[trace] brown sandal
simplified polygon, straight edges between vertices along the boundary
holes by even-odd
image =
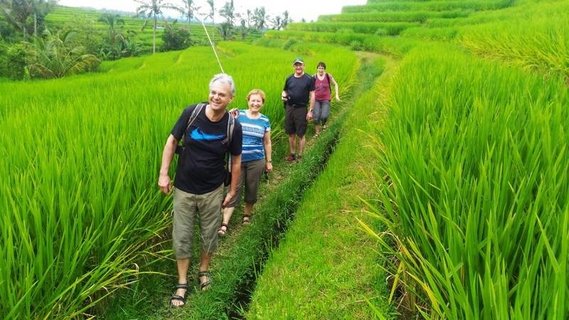
[[[200,286],[200,290],[204,291],[209,289],[210,286],[212,281],[211,280],[211,273],[208,271],[200,271],[198,275]],[[202,281],[201,279],[202,277],[206,277],[206,280]]]
[[[247,215],[244,215],[243,218],[242,223],[245,225],[249,225],[251,222],[251,216]]]
[[[177,308],[185,306],[186,302],[186,295],[188,287],[187,283],[179,283],[175,286],[176,290],[172,295],[170,299],[170,306],[174,308]],[[185,291],[183,296],[177,295],[176,293],[178,289],[184,289]],[[173,301],[179,301],[183,303],[180,305],[175,305],[174,306]]]
[[[228,230],[228,225],[224,223],[222,223],[220,228],[219,228],[218,232],[217,232],[219,236],[225,236],[227,234]]]

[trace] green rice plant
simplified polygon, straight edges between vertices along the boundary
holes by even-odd
[[[330,43],[340,45],[349,46],[353,49],[370,51],[384,53],[400,57],[413,48],[416,44],[415,40],[408,38],[386,37],[380,37],[373,35],[360,34],[347,32],[339,32],[335,33],[329,32],[316,32],[294,31],[268,31],[265,35],[266,39],[271,40],[278,39],[285,40],[293,38],[297,40],[301,40],[307,42],[311,42]]]
[[[425,46],[411,52],[404,60],[391,88],[387,121],[376,131],[382,143],[378,151],[380,163],[378,171],[385,181],[379,183],[377,215],[390,229],[382,234],[383,248],[397,257],[391,268],[393,284],[402,286],[411,308],[426,318],[464,319],[565,319],[569,314],[569,280],[567,276],[569,237],[569,202],[565,196],[568,192],[569,162],[567,155],[569,136],[569,97],[563,81],[555,78],[545,80],[514,68],[477,60],[451,47],[439,46]]]
[[[552,1],[547,3],[533,3],[516,8],[512,8],[513,13],[509,19],[499,22],[485,24],[465,29],[460,38],[461,45],[478,55],[488,58],[497,59],[508,64],[514,65],[549,76],[563,75],[569,82],[569,28],[566,22],[569,18],[569,4],[565,1]]]
[[[312,23],[292,23],[287,26],[287,30],[292,31],[302,31],[325,32],[350,32],[372,34],[377,34],[393,36],[399,34],[405,29],[418,26],[418,23],[408,22],[387,22],[383,23],[379,22],[337,22],[333,23],[321,22],[316,22]]]
[[[421,40],[425,40],[446,41],[446,42],[451,41],[456,38],[459,34],[458,28],[451,28],[447,27],[443,28],[429,28],[422,26],[424,27],[419,27],[409,28],[402,31],[401,36],[403,37],[417,39]]]
[[[513,0],[468,0],[464,1],[386,1],[370,3],[359,6],[344,6],[342,9],[342,13],[355,13],[395,11],[418,11],[422,10],[433,11],[446,11],[460,9],[471,9],[476,11],[493,10],[501,9],[512,5]]]
[[[449,18],[466,17],[472,13],[473,11],[469,9],[458,9],[460,10],[443,11],[445,12],[425,11],[380,12],[362,13],[348,13],[337,15],[320,15],[318,21],[324,22],[356,22],[354,21],[363,22],[419,22],[423,23],[430,19],[439,18]]]
[[[8,93],[0,95],[0,126],[4,129],[0,139],[0,171],[4,177],[0,185],[0,239],[3,244],[0,253],[0,294],[0,319],[79,318],[97,312],[97,305],[116,290],[129,285],[141,274],[156,272],[148,266],[149,262],[170,256],[171,250],[161,251],[168,238],[165,232],[169,224],[170,199],[159,194],[156,183],[163,145],[175,121],[185,106],[191,103],[207,100],[208,83],[214,73],[221,72],[210,48],[200,47],[183,51],[103,63],[100,73],[47,81],[10,83],[0,82],[0,91]],[[225,70],[235,77],[238,92],[231,106],[245,107],[245,94],[252,88],[261,88],[267,92],[267,105],[263,112],[271,118],[275,131],[280,131],[283,113],[280,95],[285,77],[292,72],[291,63],[296,54],[290,52],[235,43],[223,43],[218,49]],[[311,49],[319,54],[305,57],[307,64],[314,67],[320,59],[337,66],[333,73],[342,82],[349,77],[346,50],[314,45]],[[251,54],[256,56],[255,64],[251,64]],[[282,75],[265,78],[266,74]]]

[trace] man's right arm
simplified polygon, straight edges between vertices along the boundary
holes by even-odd
[[[281,97],[282,101],[286,102],[288,99],[287,87],[288,81],[288,77],[285,81],[285,82],[282,93],[281,92]]]
[[[161,165],[159,175],[158,185],[161,191],[165,194],[169,194],[172,188],[170,179],[169,174],[169,168],[175,153],[176,148],[178,144],[178,140],[171,134],[170,134],[164,146]]]

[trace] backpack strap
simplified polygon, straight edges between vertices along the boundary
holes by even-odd
[[[229,119],[228,120],[226,131],[226,137],[222,142],[223,144],[227,144],[227,145],[231,144],[233,136],[234,129],[235,123],[235,119],[232,114],[228,112]]]
[[[187,132],[192,124],[193,124],[201,111],[206,105],[205,103],[198,103],[192,112],[189,118],[187,126],[185,132]]]
[[[196,105],[196,106],[193,110],[188,120],[187,126],[181,139],[183,145],[185,145],[185,136],[189,130],[191,125],[194,123],[198,116],[201,111],[206,105],[205,103],[200,103]]]
[[[228,117],[229,115],[226,131],[226,138],[221,142],[229,147],[232,141],[234,130],[235,123],[235,119],[232,114],[228,112]],[[226,168],[227,172],[231,173],[231,156],[230,152],[226,152]]]
[[[224,144],[230,144],[232,140],[233,136],[234,129],[235,123],[235,118],[229,113],[228,112],[229,117],[227,125],[226,134],[226,138],[221,142]],[[202,109],[206,106],[206,103],[198,103],[190,115],[184,135],[185,135],[188,130],[189,130],[191,125],[194,123]],[[182,142],[183,140],[184,136],[183,138],[182,136]]]

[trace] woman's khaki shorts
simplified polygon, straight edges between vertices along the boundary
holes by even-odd
[[[223,185],[220,185],[216,190],[202,195],[191,194],[175,188],[174,190],[173,205],[174,209],[173,214],[173,230],[172,234],[173,240],[173,248],[176,259],[185,259],[191,257],[195,215],[199,213],[200,225],[200,235],[202,252],[211,254],[216,250],[218,242],[217,231],[221,222],[221,207],[223,199]]]

